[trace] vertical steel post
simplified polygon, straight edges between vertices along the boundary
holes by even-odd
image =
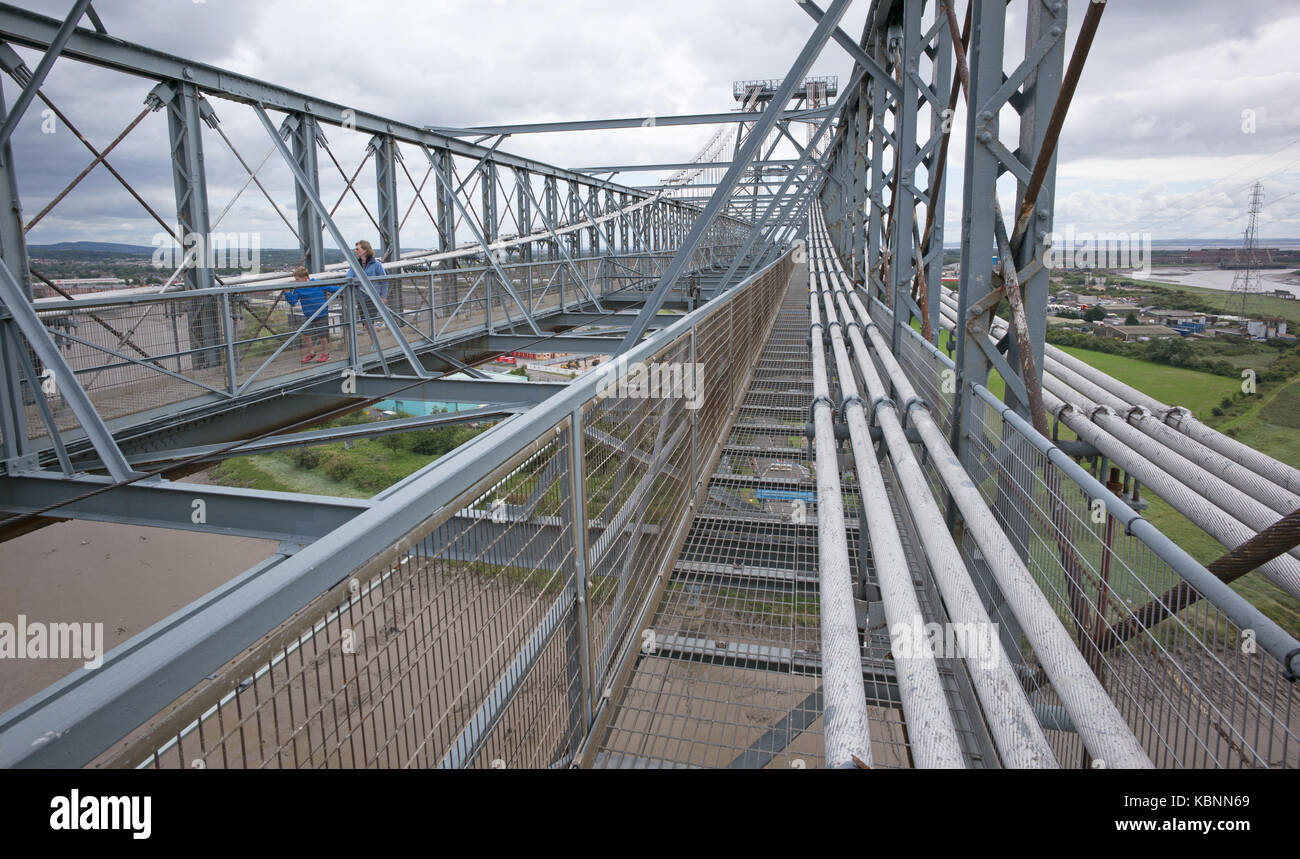
[[[972,474],[979,473],[978,453],[969,442],[970,434],[979,430],[973,420],[974,410],[982,408],[973,393],[972,385],[986,385],[992,365],[967,328],[967,311],[992,291],[993,256],[995,252],[994,209],[999,164],[988,144],[996,140],[999,126],[998,112],[981,107],[1002,86],[1006,14],[1005,4],[1000,3],[976,3],[973,8],[969,50],[970,88],[967,103],[970,107],[966,123],[963,184],[962,241],[958,316],[955,334],[957,342],[956,360],[957,380],[951,443],[964,467]]]
[[[436,211],[438,222],[439,248],[442,253],[456,250],[456,208],[449,196],[455,193],[454,188],[437,182],[436,191]],[[442,174],[454,183],[455,177],[453,156],[448,149],[439,148],[433,150],[433,161]],[[455,268],[455,262],[449,260],[444,265],[449,268]]]
[[[401,252],[399,230],[401,216],[397,194],[397,177],[400,155],[396,142],[391,135],[375,135],[367,145],[374,155],[376,174],[377,198],[377,220],[379,225],[380,257],[385,262],[398,262]],[[396,297],[400,298],[400,288]]]
[[[185,288],[190,290],[211,289],[216,283],[210,252],[211,232],[201,130],[201,123],[215,124],[215,117],[194,84],[183,80],[157,85],[150,95],[166,108],[179,232],[182,254],[195,247],[197,258],[186,263],[183,272]],[[196,369],[217,366],[222,362],[220,308],[216,299],[206,298],[190,302],[189,331],[192,366]]]
[[[588,608],[590,590],[587,539],[588,522],[585,504],[585,460],[583,456],[583,437],[582,410],[580,405],[570,414],[570,492],[573,528],[574,561],[578,631],[580,650],[578,654],[581,678],[583,737],[590,731],[593,718],[592,669],[591,665]]]
[[[532,227],[533,215],[531,205],[531,195],[530,190],[531,174],[525,169],[516,169],[516,194],[520,237],[529,235],[533,232]],[[531,263],[534,257],[532,242],[527,242],[520,246],[521,261]]]
[[[915,272],[914,229],[916,211],[915,174],[917,151],[917,130],[920,93],[916,76],[919,70],[917,65],[921,47],[921,0],[904,0],[901,26],[889,29],[889,49],[899,73],[902,93],[895,106],[894,142],[896,159],[891,208],[889,247],[892,253],[889,268],[890,305],[894,313],[891,331],[891,346],[897,355],[902,326],[909,325],[912,317],[909,285]]]
[[[292,153],[295,161],[308,179],[308,185],[319,195],[319,170],[317,146],[324,141],[318,124],[311,114],[302,113],[288,115],[281,125],[281,135],[290,141]],[[295,184],[295,207],[300,249],[303,255],[303,264],[312,272],[324,271],[325,264],[323,237],[323,225],[306,192]]]
[[[10,462],[28,451],[28,435],[21,383],[22,351],[24,347],[19,330],[12,320],[4,320],[0,325],[0,357],[4,370],[0,377],[0,412],[3,422],[0,426],[0,435],[3,439],[3,459]],[[3,264],[19,288],[23,301],[31,298],[31,281],[20,199],[16,179],[12,149],[8,140],[0,148],[3,168],[0,172],[0,256]],[[0,113],[5,109],[4,91],[0,87]],[[43,391],[32,389],[32,397],[44,396]]]
[[[556,177],[547,175],[544,182],[544,209],[546,217],[550,224],[554,226],[559,224],[559,195]],[[547,259],[552,260],[559,258],[560,242],[558,238],[549,240],[546,245],[547,249]]]

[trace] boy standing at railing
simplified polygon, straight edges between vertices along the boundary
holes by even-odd
[[[330,297],[337,289],[323,286],[297,287],[284,291],[285,299],[291,305],[298,305],[305,319],[311,319],[303,333],[303,343],[308,352],[300,361],[304,364],[315,362],[322,363],[329,359],[328,345],[329,329],[327,304]],[[314,281],[305,266],[299,266],[293,271],[294,282],[305,283]],[[317,350],[313,350],[312,344],[316,339],[320,342]]]

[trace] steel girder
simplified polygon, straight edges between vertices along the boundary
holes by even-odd
[[[0,362],[4,366],[0,376],[0,437],[3,441],[3,460],[8,464],[28,453],[28,431],[19,374],[16,370],[24,359],[21,335],[13,320],[0,320]],[[0,147],[0,157],[4,161],[0,174],[0,254],[3,258],[0,262],[8,271],[17,288],[16,294],[19,300],[28,301],[31,296],[29,265],[23,222],[21,199],[19,195],[10,143],[6,140]],[[0,89],[0,111],[4,110],[4,95]]]
[[[399,229],[401,217],[397,195],[397,175],[399,167],[400,152],[392,135],[375,135],[368,144],[375,161],[377,196],[377,218],[379,226],[380,258],[385,261],[396,262],[401,256]]]
[[[294,160],[308,179],[308,186],[319,196],[319,172],[317,147],[324,142],[323,135],[314,117],[309,114],[299,113],[287,115],[281,126],[281,134],[291,141]],[[326,267],[323,243],[323,225],[306,192],[295,183],[295,206],[299,243],[304,259],[303,264],[311,271],[321,271]]]
[[[47,515],[267,539],[307,543],[330,533],[371,506],[370,501],[168,481],[155,478],[127,485],[116,485],[114,478],[80,474],[72,478],[43,472],[0,477],[0,510],[14,514],[29,514],[56,503],[61,506]]]
[[[178,226],[178,252],[184,254],[181,267],[185,290],[204,290],[214,288],[216,280],[208,251],[212,233],[208,201],[201,126],[205,123],[215,127],[216,117],[193,83],[177,81],[159,85],[149,94],[153,105],[165,109],[167,117]],[[202,298],[195,301],[189,317],[190,344],[199,349],[190,357],[196,367],[220,366],[224,356],[218,350],[229,325],[229,316],[225,302],[218,298]],[[227,377],[233,379],[234,369],[233,362],[228,362]],[[191,260],[191,248],[198,257]]]
[[[644,127],[647,122],[646,116],[600,120],[584,120],[543,123],[500,125],[469,128],[429,127],[433,131],[458,137],[503,134],[508,135],[618,129]],[[657,116],[653,117],[654,126],[713,125],[727,123],[743,123],[756,121],[762,114],[750,112],[730,113]],[[827,108],[786,110],[782,114],[782,120],[818,121],[830,112]]]
[[[1016,179],[1018,209],[1061,85],[1067,3],[1050,4],[1032,4],[1025,35],[1025,59],[1009,77],[1002,70],[1006,33],[1006,10],[1002,4],[976,4],[973,11],[970,52],[970,76],[963,197],[963,237],[957,335],[957,385],[952,444],[969,470],[975,456],[967,442],[976,408],[971,384],[985,384],[995,363],[985,330],[971,327],[985,313],[971,312],[993,292],[997,179],[1004,171]],[[1052,168],[1044,182],[1031,223],[1030,240],[1024,242],[1015,263],[1025,290],[1024,300],[1040,381],[1042,368],[1048,281],[1045,237],[1051,232],[1055,174]],[[1000,116],[1007,108],[1020,114],[1020,137],[1014,152],[999,139]],[[1022,415],[1027,414],[1021,383],[1008,385],[1008,402]],[[1008,351],[1006,363],[1012,368],[1020,367],[1015,351]]]

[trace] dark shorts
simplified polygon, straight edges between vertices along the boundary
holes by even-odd
[[[303,337],[328,338],[329,334],[329,329],[328,312],[324,311],[307,325],[303,333]]]

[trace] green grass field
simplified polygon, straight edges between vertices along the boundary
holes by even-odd
[[[1060,347],[1067,353],[1169,405],[1178,405],[1190,409],[1194,414],[1203,419],[1209,416],[1211,409],[1224,398],[1240,390],[1240,381],[1227,377],[1152,363],[1122,356],[1102,353],[1071,347]]]
[[[216,480],[222,484],[274,491],[284,491],[338,497],[368,498],[384,487],[353,479],[332,479],[319,469],[302,467],[291,460],[289,453],[277,452],[228,460],[213,470]],[[348,452],[372,478],[382,475],[381,482],[394,483],[435,460],[436,456],[423,456],[403,451],[392,451],[371,440],[363,440],[356,443],[354,449]],[[341,444],[322,447],[322,451],[343,449]]]

